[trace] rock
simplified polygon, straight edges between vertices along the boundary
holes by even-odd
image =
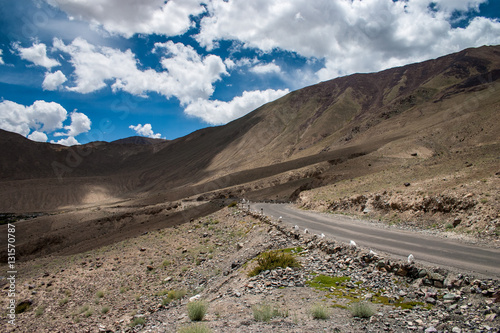
[[[426,303],[434,305],[436,304],[436,299],[432,297],[427,297],[425,300]]]
[[[454,301],[458,299],[460,297],[455,294],[449,293],[448,293],[444,295],[443,298],[444,301]]]
[[[401,267],[397,270],[396,275],[404,277],[407,276],[408,272],[404,267]]]
[[[18,314],[22,313],[28,310],[33,303],[32,300],[28,300],[30,299],[19,302],[15,308],[15,313]]]
[[[409,182],[405,182],[404,185],[405,187],[409,187],[411,184]]]
[[[433,326],[430,327],[425,330],[425,333],[431,333],[438,332],[438,330]]]
[[[427,270],[423,269],[421,269],[418,274],[419,279],[420,278],[423,278],[427,276],[428,273]]]
[[[492,322],[494,321],[497,316],[495,313],[489,313],[491,314],[487,314],[485,317],[485,320]]]
[[[154,267],[150,265],[146,265],[148,266],[146,267],[148,271],[150,271],[154,270]]]
[[[460,328],[455,326],[455,327],[452,328],[452,333],[461,333],[462,331]]]

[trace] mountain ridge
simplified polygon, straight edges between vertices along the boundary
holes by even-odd
[[[459,129],[469,124],[455,117],[469,117],[473,114],[482,114],[481,120],[475,120],[478,128],[487,128],[477,140],[486,142],[494,141],[495,122],[486,122],[487,117],[497,117],[492,110],[498,102],[493,93],[497,88],[500,69],[500,46],[485,46],[480,48],[465,50],[435,59],[367,74],[355,74],[338,78],[300,89],[289,94],[223,126],[203,128],[183,137],[168,141],[134,137],[107,143],[99,142],[70,147],[33,142],[0,132],[0,153],[5,157],[0,164],[0,186],[19,199],[15,202],[7,198],[1,211],[35,210],[36,206],[22,207],[25,201],[39,201],[48,183],[63,191],[60,199],[55,193],[52,205],[44,201],[45,209],[52,209],[81,202],[85,196],[74,194],[96,186],[124,198],[182,189],[187,186],[212,182],[227,175],[308,157],[313,164],[328,160],[313,156],[331,151],[368,144],[375,141],[387,143],[403,139],[415,146],[424,146],[433,151],[460,145],[451,134],[442,130],[440,126]],[[32,182],[30,190],[11,188],[13,181]],[[35,198],[32,193],[25,199],[23,191],[41,194]],[[439,131],[439,135],[429,139],[431,131]],[[275,171],[279,174],[288,170],[277,167]],[[479,102],[484,110],[471,102]],[[72,190],[71,199],[64,198]]]

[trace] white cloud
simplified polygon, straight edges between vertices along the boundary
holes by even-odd
[[[163,91],[169,92],[175,96],[185,105],[199,98],[208,98],[213,94],[214,90],[213,83],[221,79],[221,76],[228,74],[224,63],[220,57],[215,55],[209,55],[203,58],[190,46],[186,46],[180,43],[169,42],[155,44],[155,50],[161,49],[165,49],[167,57],[163,57],[161,61],[163,68],[167,71],[168,75]]]
[[[51,143],[53,143],[68,146],[72,146],[81,144],[75,139],[75,138],[70,136],[70,137],[63,139],[61,139],[57,141],[51,140]]]
[[[2,59],[3,51],[4,50],[0,49],[0,65],[1,65],[5,64],[3,58]]]
[[[70,114],[71,120],[71,124],[67,126],[62,125],[68,118],[68,112],[58,103],[39,100],[35,101],[31,106],[25,106],[11,101],[5,100],[0,103],[0,128],[13,132],[18,133],[35,141],[47,141],[47,135],[64,128],[69,132],[61,135],[70,137],[58,141],[60,144],[78,144],[74,136],[90,130],[90,121],[87,116],[81,113],[73,112]],[[62,134],[54,133],[56,137]]]
[[[144,124],[146,125],[139,124],[135,126],[130,124],[129,128],[135,131],[138,135],[147,137],[152,138],[161,138],[161,134],[159,133],[154,133],[152,129],[152,125],[148,123]]]
[[[67,136],[74,137],[82,133],[88,132],[91,128],[91,122],[89,118],[85,114],[74,111],[70,114],[71,121],[70,125],[63,127],[69,132],[65,133],[55,133],[54,136]]]
[[[49,90],[53,91],[58,89],[63,83],[67,81],[67,79],[65,75],[59,70],[53,73],[49,72],[46,73],[45,78],[42,84],[43,89],[45,90]]]
[[[185,108],[185,113],[191,116],[200,118],[206,122],[213,125],[224,124],[240,117],[254,110],[262,105],[279,98],[288,93],[288,89],[282,90],[277,90],[269,89],[262,91],[244,91],[242,95],[236,97],[232,100],[227,102],[216,100],[208,100],[200,99],[189,105]]]
[[[67,112],[60,104],[53,102],[47,102],[39,100],[34,102],[31,106],[25,106],[11,101],[5,100],[0,103],[0,126],[2,129],[18,133],[24,136],[28,135],[31,129],[34,129],[41,132],[52,132],[63,127],[63,122],[67,117]]]
[[[313,2],[306,0],[297,0],[292,2],[259,0],[253,1],[235,1],[213,0],[207,3],[209,15],[201,20],[201,31],[196,37],[198,42],[209,50],[216,48],[219,40],[233,40],[253,48],[268,52],[278,49],[295,52],[307,58],[323,59],[326,66],[316,74],[320,81],[356,72],[370,72],[440,56],[469,47],[500,43],[500,21],[476,17],[466,28],[452,28],[450,21],[457,10],[462,11],[476,8],[487,0],[438,0],[433,11],[429,8],[431,0],[410,0],[404,1],[382,0],[317,0]]]
[[[43,43],[35,43],[30,47],[26,48],[22,48],[18,43],[13,44],[13,48],[18,51],[21,58],[28,61],[32,62],[36,65],[44,67],[50,70],[51,68],[56,66],[60,66],[60,64],[57,60],[49,58],[47,55],[47,46]]]
[[[160,63],[165,70],[159,72],[153,69],[141,70],[137,67],[138,62],[131,50],[124,51],[107,47],[97,47],[78,37],[71,44],[66,45],[58,39],[54,39],[54,46],[58,49],[69,54],[73,65],[76,85],[67,89],[81,93],[88,93],[107,87],[107,81],[115,81],[111,85],[113,91],[122,90],[132,94],[145,97],[148,92],[156,92],[168,98],[176,97],[185,105],[198,98],[207,98],[211,96],[214,90],[213,83],[221,79],[221,75],[228,74],[221,58],[214,55],[209,55],[203,58],[191,47],[178,43],[168,42],[155,44],[155,53],[162,49],[165,54]]]
[[[281,68],[273,62],[272,63],[264,64],[260,64],[251,68],[250,71],[256,74],[269,74],[273,73],[280,74],[281,72]]]
[[[35,131],[29,135],[28,136],[27,138],[33,141],[42,142],[46,142],[48,139],[47,135],[45,133],[37,131]]]
[[[27,114],[26,107],[11,101],[5,100],[0,103],[0,128],[4,129],[4,130],[17,133],[26,136],[30,133],[30,129],[29,120]]]
[[[77,19],[90,22],[94,27],[103,29],[111,33],[119,34],[128,38],[137,33],[148,34],[158,34],[162,35],[173,36],[182,34],[195,25],[190,17],[199,15],[206,10],[201,4],[205,1],[193,0],[146,0],[142,1],[130,0],[66,0],[62,1],[58,0],[45,0],[50,4],[58,7],[69,15],[73,19]]]

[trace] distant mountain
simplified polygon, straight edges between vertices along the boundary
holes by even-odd
[[[154,138],[150,138],[139,136],[133,136],[131,137],[125,138],[113,141],[110,143],[123,144],[144,145],[150,145],[162,143],[168,141],[164,139]]]
[[[89,202],[88,192],[97,189],[111,198],[157,195],[158,200],[175,199],[255,181],[324,161],[330,161],[333,168],[339,160],[370,153],[390,142],[404,142],[408,147],[423,146],[436,154],[499,142],[500,124],[500,94],[500,45],[466,50],[432,60],[370,74],[356,74],[324,82],[295,91],[248,114],[224,126],[206,128],[172,141],[134,137],[107,143],[102,142],[72,147],[33,142],[16,134],[0,131],[0,212],[50,210],[67,205]],[[290,179],[290,188],[304,186]],[[262,185],[248,186],[257,189]]]

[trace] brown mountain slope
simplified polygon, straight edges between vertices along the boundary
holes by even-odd
[[[202,129],[180,139],[152,144],[93,143],[69,148],[45,143],[36,143],[11,133],[0,131],[0,152],[4,158],[0,161],[0,212],[49,211],[65,206],[154,195],[159,198],[150,200],[177,199],[230,186],[240,185],[323,162],[351,158],[360,154],[368,154],[391,142],[400,150],[419,149],[427,151],[432,155],[466,147],[498,143],[499,123],[498,108],[499,104],[500,46],[493,46],[467,50],[433,60],[370,74],[357,74],[328,81],[293,92],[274,102],[265,105],[251,113],[224,126]],[[328,177],[312,177],[308,186],[318,186],[333,182],[336,162],[332,162],[322,169]],[[270,179],[263,187],[278,183]],[[298,188],[291,188],[284,192],[292,192]]]

